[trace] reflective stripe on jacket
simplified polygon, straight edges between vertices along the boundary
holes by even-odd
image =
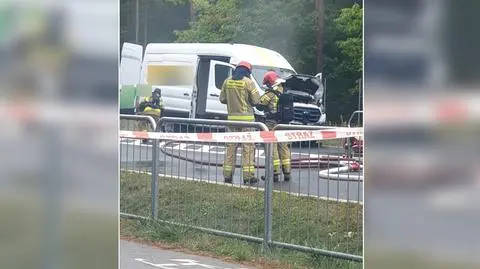
[[[279,93],[283,93],[283,88],[281,85],[277,85],[271,90],[262,95],[260,98],[259,104],[264,107],[265,107],[267,111],[266,112],[272,113],[276,113],[277,111],[277,106],[279,99],[279,98],[272,90],[278,92]]]
[[[245,121],[254,121],[254,111],[253,107],[259,103],[260,97],[259,93],[255,86],[254,82],[250,79],[245,77],[240,80],[234,80],[230,77],[224,81],[219,99],[222,104],[227,104],[228,116],[228,120]]]

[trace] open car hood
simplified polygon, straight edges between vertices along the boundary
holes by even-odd
[[[310,94],[311,95],[315,95],[318,89],[322,87],[321,80],[316,77],[310,75],[300,74],[295,74],[289,76],[285,78],[285,82],[283,84],[285,89],[287,90],[291,90],[298,91]]]

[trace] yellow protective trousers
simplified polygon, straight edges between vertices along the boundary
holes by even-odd
[[[151,116],[155,121],[156,123],[160,119],[161,111],[160,109],[153,109],[149,107],[148,107],[142,112],[138,112],[137,115]],[[146,132],[150,131],[154,131],[150,123],[151,122],[147,120],[143,120],[139,122],[138,126],[140,130],[140,131],[144,131]]]
[[[281,167],[284,174],[290,174],[291,172],[291,154],[288,143],[272,143],[273,151],[273,162],[274,174],[278,176],[281,172],[280,171],[280,167]],[[272,121],[266,121],[266,124],[269,129],[269,130],[273,130],[276,124],[276,122]]]
[[[255,166],[255,145],[249,143],[247,144],[242,144],[242,155],[241,153],[242,161],[242,171],[244,180],[249,180],[254,178]],[[223,166],[223,172],[224,178],[229,179],[233,178],[234,171],[236,166],[236,159],[237,151],[239,144],[229,143],[226,146],[226,151],[225,158]],[[228,132],[246,132],[255,131],[251,128],[228,127]]]

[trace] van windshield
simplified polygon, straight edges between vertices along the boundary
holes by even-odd
[[[296,73],[292,70],[275,67],[261,66],[253,66],[252,69],[252,75],[253,77],[260,86],[263,85],[263,78],[266,72],[270,71],[274,71],[278,74],[280,78],[285,78]]]

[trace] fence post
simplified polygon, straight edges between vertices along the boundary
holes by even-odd
[[[151,192],[151,196],[152,202],[151,200],[152,218],[153,220],[157,220],[158,214],[158,170],[157,172],[158,164],[158,140],[154,139],[152,142],[152,167]]]
[[[346,138],[347,144],[346,142],[347,151],[346,149],[347,158],[353,158],[353,154],[351,148],[352,144],[351,146],[350,138]],[[348,123],[347,127],[350,128],[351,126],[351,122],[355,114],[363,114],[363,110],[357,110],[352,113],[348,121]],[[358,119],[360,119],[359,117]]]
[[[266,143],[265,146],[265,179],[264,202],[264,215],[265,223],[264,221],[265,226],[264,231],[264,243],[263,247],[265,252],[270,252],[270,247],[272,240],[272,213],[273,177],[273,165],[272,167],[273,145],[270,143]]]

